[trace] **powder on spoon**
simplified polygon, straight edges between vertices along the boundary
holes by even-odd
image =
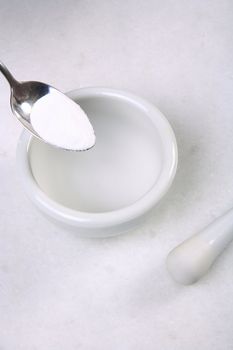
[[[32,126],[38,135],[46,142],[58,147],[70,150],[78,150],[76,151],[86,150],[92,147],[95,143],[95,136],[93,128],[87,116],[80,106],[72,100],[62,93],[55,89],[52,89],[51,93],[48,94],[39,99],[33,106],[30,117]]]

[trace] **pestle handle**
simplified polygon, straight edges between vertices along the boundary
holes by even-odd
[[[217,219],[201,231],[200,233],[196,234],[179,245],[170,252],[167,258],[167,268],[173,279],[179,283],[187,285],[194,283],[200,279],[208,270],[217,258],[231,241],[233,238],[233,208]]]

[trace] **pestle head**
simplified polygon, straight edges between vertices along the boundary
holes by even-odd
[[[189,285],[194,283],[198,281],[208,270],[214,261],[216,257],[213,250],[209,244],[198,237],[194,237],[188,240],[187,240],[172,250],[169,254],[167,258],[167,267],[168,271],[174,280],[179,283],[185,285]]]

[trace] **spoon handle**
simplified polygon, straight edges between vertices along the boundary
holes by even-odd
[[[12,89],[16,84],[17,86],[18,82],[12,75],[6,66],[0,61],[0,70],[3,75],[4,75],[11,87]]]
[[[182,284],[191,284],[195,282],[204,275],[229,243],[233,240],[233,208],[217,219],[201,231],[200,233],[196,234],[182,243],[171,251],[167,258],[167,268],[174,280]]]

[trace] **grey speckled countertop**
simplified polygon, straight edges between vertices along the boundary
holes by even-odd
[[[15,148],[21,128],[11,115],[9,104],[9,89],[4,79],[0,79],[0,308],[0,350],[152,350],[156,349],[169,350],[233,350],[233,246],[229,247],[208,275],[195,285],[188,287],[176,285],[166,272],[165,261],[167,254],[174,246],[197,231],[233,205],[233,23],[233,4],[230,0],[176,1],[111,0],[21,1],[0,1],[0,57],[19,79],[45,81],[65,91],[84,86],[106,86],[129,90],[151,101],[165,114],[175,131],[179,149],[179,167],[173,186],[144,227],[124,236],[102,240],[83,240],[51,224],[37,212],[25,196],[18,180],[15,162]]]

